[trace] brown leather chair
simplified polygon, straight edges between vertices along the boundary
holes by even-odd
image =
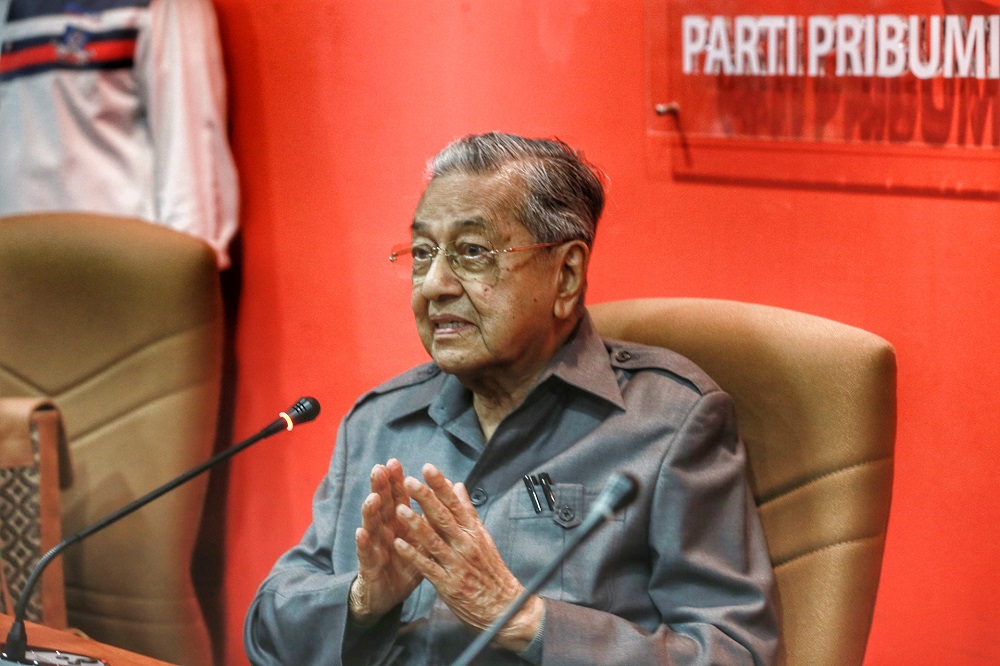
[[[752,488],[759,508],[776,576],[784,647],[783,663],[793,666],[858,665],[863,661],[877,591],[891,495],[895,430],[895,353],[890,343],[868,332],[821,318],[779,308],[720,300],[668,298],[612,302],[589,307],[603,336],[670,348],[695,361],[734,398],[741,435],[747,447]]]
[[[62,533],[67,537],[210,457],[214,444],[220,385],[223,317],[218,273],[212,250],[195,238],[143,221],[82,214],[57,213],[3,218],[0,227],[0,396],[43,396],[52,399],[62,414],[68,442],[72,483],[62,494]],[[66,551],[64,564],[69,624],[98,640],[174,663],[194,666],[212,663],[209,638],[191,579],[192,558],[208,480],[203,475]]]

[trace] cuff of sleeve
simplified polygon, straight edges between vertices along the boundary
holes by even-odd
[[[389,612],[375,624],[370,626],[362,626],[352,621],[349,610],[345,629],[342,656],[343,663],[358,664],[377,664],[388,663],[389,655],[392,653],[400,621],[402,605],[400,605]]]
[[[537,633],[525,649],[518,653],[518,657],[526,661],[534,666],[539,666],[542,662],[542,650],[543,646],[546,622],[546,611],[543,607],[543,612]]]

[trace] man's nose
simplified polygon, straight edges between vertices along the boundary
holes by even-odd
[[[429,300],[435,300],[448,296],[461,294],[463,290],[462,284],[453,270],[449,258],[443,250],[437,253],[432,260],[427,272],[424,276],[420,286],[422,294]]]

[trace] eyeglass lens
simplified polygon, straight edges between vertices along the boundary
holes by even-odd
[[[427,275],[434,260],[440,252],[444,254],[451,269],[460,280],[481,280],[491,278],[496,268],[496,251],[488,241],[477,242],[458,240],[441,247],[422,242],[417,242],[407,248],[402,248],[394,253],[394,262],[404,267],[408,267],[413,281],[419,282]]]

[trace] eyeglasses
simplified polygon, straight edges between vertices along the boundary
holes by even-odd
[[[488,281],[496,279],[498,266],[497,255],[556,246],[566,241],[543,243],[513,247],[498,250],[488,241],[471,241],[457,240],[442,246],[437,246],[420,242],[409,245],[400,245],[393,248],[388,260],[397,265],[406,266],[405,256],[410,258],[410,279],[415,283],[421,282],[429,271],[434,260],[439,253],[443,253],[456,277],[463,281]]]

